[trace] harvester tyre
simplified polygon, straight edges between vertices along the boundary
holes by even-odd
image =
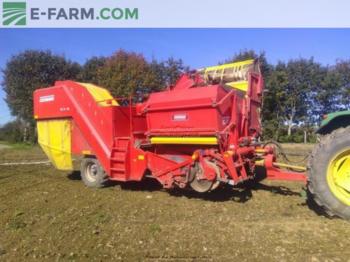
[[[341,128],[334,131],[330,134],[322,137],[318,145],[316,145],[309,158],[308,167],[308,192],[316,204],[320,206],[329,217],[338,217],[350,220],[350,136],[350,127],[345,128]]]
[[[203,179],[204,180],[200,180],[196,178],[197,176],[197,172],[203,172],[203,170],[200,164],[191,169],[190,180],[190,184],[191,188],[197,192],[202,193],[213,191],[220,185],[220,181],[218,180],[211,181]],[[206,164],[212,167],[215,171],[217,177],[218,179],[220,175],[220,171],[218,167],[215,163],[208,161],[210,160],[205,159]]]
[[[106,186],[108,182],[108,177],[106,173],[97,159],[89,157],[90,158],[84,158],[81,163],[81,169],[80,167],[81,176],[82,180],[87,187],[97,188],[101,188]]]

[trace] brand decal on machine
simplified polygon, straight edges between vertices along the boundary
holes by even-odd
[[[222,119],[222,125],[226,125],[229,124],[229,123],[231,119],[231,117],[229,116],[223,116]]]
[[[55,100],[55,96],[53,95],[45,95],[47,96],[43,96],[39,97],[39,102],[41,103],[54,101]]]
[[[186,121],[188,118],[187,114],[174,114],[172,117],[173,121]]]

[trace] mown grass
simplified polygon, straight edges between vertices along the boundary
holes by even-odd
[[[0,141],[0,145],[3,145],[7,147],[5,148],[9,147],[15,149],[22,149],[20,150],[30,149],[38,145],[31,143],[12,143],[5,141]]]

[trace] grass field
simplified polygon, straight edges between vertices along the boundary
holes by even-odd
[[[202,195],[187,191],[164,191],[158,184],[151,181],[140,183],[117,184],[107,188],[97,190],[86,188],[80,180],[79,173],[67,173],[58,171],[49,165],[0,166],[0,261],[24,261],[37,260],[54,261],[59,260],[90,261],[120,260],[125,261],[350,261],[350,223],[339,219],[329,219],[319,215],[308,206],[303,195],[302,184],[296,183],[263,182],[249,189],[224,189],[208,194]],[[19,147],[0,150],[0,163],[12,161],[33,160],[46,158],[38,147]],[[312,146],[287,145],[287,152],[308,151]]]

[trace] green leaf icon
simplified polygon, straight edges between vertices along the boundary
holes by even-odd
[[[24,2],[3,2],[3,25],[7,26],[10,25],[26,25],[26,3]]]

